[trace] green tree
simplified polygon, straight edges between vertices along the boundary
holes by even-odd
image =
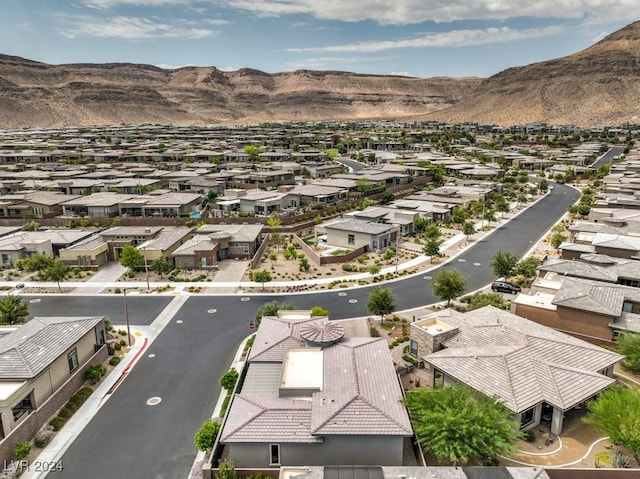
[[[442,234],[440,229],[437,225],[432,223],[432,224],[427,225],[424,231],[423,235],[425,238],[432,239],[436,239],[440,238]]]
[[[150,264],[150,269],[157,274],[162,278],[163,274],[169,274],[174,268],[173,264],[165,257],[159,257]]]
[[[625,360],[622,362],[622,366],[626,369],[635,373],[640,373],[640,333],[625,333],[618,337],[617,340],[619,347],[619,353],[625,356]]]
[[[255,271],[251,273],[251,277],[252,281],[261,283],[262,285],[262,290],[264,290],[264,286],[266,282],[268,282],[272,281],[272,277],[269,271],[265,270],[258,270],[260,271]]]
[[[329,316],[329,311],[325,309],[320,306],[313,306],[311,309],[311,315],[312,317],[321,316]]]
[[[310,267],[310,265],[308,259],[304,256],[303,256],[299,258],[299,270],[302,271],[308,271]]]
[[[463,233],[466,237],[466,238],[468,242],[469,237],[475,233],[475,227],[473,222],[469,221],[465,221],[462,228],[463,232]]]
[[[520,438],[519,423],[514,421],[512,413],[494,398],[487,397],[461,384],[449,386],[439,386],[432,389],[422,388],[407,393],[405,402],[409,410],[413,426],[422,447],[438,458],[450,461],[454,464],[482,464],[495,457],[517,451],[514,441]]]
[[[382,323],[386,315],[392,313],[396,308],[396,302],[394,292],[389,288],[384,288],[376,287],[371,292],[368,297],[366,305],[369,312],[376,315],[380,315]]]
[[[53,257],[49,256],[44,253],[38,253],[36,254],[25,258],[18,261],[18,267],[25,270],[29,272],[36,272],[40,277],[44,270],[45,270],[51,265],[53,261]]]
[[[566,241],[568,237],[561,233],[557,232],[553,234],[552,235],[549,241],[552,246],[556,249],[559,249],[560,245]]]
[[[272,215],[267,220],[267,226],[272,229],[276,229],[280,227],[282,225],[282,221],[278,216]]]
[[[588,204],[584,204],[582,203],[578,205],[577,210],[578,214],[583,217],[583,218],[588,216],[591,210],[591,208]]]
[[[463,294],[466,288],[468,280],[464,274],[458,270],[452,269],[441,269],[435,276],[432,285],[432,289],[435,295],[441,299],[439,300],[446,300],[448,307],[450,304],[451,300],[456,298]]]
[[[233,463],[223,458],[219,463],[218,467],[219,471],[216,475],[216,479],[237,479],[236,471]]]
[[[429,238],[423,248],[423,253],[430,257],[430,262],[433,262],[433,259],[439,257],[441,253],[440,252],[440,247],[443,241],[436,238]]]
[[[367,267],[367,272],[372,275],[370,276],[375,276],[380,273],[381,269],[381,267],[379,264],[375,263],[373,264],[372,264]]]
[[[41,277],[46,281],[56,281],[58,286],[59,292],[62,292],[60,282],[66,278],[71,268],[58,259],[53,259],[47,268],[41,273]]]
[[[222,387],[228,391],[232,391],[238,379],[239,375],[238,371],[233,368],[228,371],[221,377],[219,382]]]
[[[469,214],[463,209],[459,207],[455,207],[452,212],[451,219],[451,221],[455,224],[464,224],[465,221],[469,218]]]
[[[508,251],[497,251],[492,257],[490,262],[494,275],[498,277],[503,277],[508,280],[513,274],[517,264],[520,260],[520,257]]]
[[[215,441],[221,427],[220,423],[211,419],[206,419],[194,437],[194,442],[198,450],[203,451],[207,451],[211,449],[215,443]]]
[[[414,230],[418,233],[419,233],[423,232],[426,228],[428,224],[428,220],[424,218],[420,217],[416,217],[413,221]]]
[[[287,303],[279,303],[275,300],[265,304],[262,308],[258,309],[255,319],[258,325],[263,316],[277,316],[278,311],[287,310],[291,310],[295,309],[294,305]]]
[[[490,305],[500,309],[507,309],[507,304],[502,294],[496,293],[474,293],[469,299],[469,310],[473,310],[481,308]]]
[[[373,185],[372,181],[365,178],[361,178],[356,180],[356,187],[359,192],[363,195],[365,196],[371,193],[372,189],[373,189]]]
[[[381,205],[386,205],[390,203],[395,199],[395,195],[391,192],[387,190],[385,190],[382,194],[380,200]]]
[[[272,252],[269,253],[268,257],[271,262],[272,266],[273,267],[274,267],[276,263],[278,258],[278,254],[277,253],[272,251]]]
[[[120,254],[119,261],[121,265],[127,268],[131,271],[135,271],[143,267],[145,263],[145,258],[135,246],[131,245],[126,245],[122,250]]]
[[[527,280],[536,276],[537,269],[542,263],[541,259],[536,257],[531,256],[520,260],[517,264],[514,270],[515,274],[522,275]]]
[[[589,414],[583,419],[586,423],[594,426],[602,433],[609,436],[612,443],[624,446],[638,463],[640,463],[640,428],[638,424],[640,416],[640,390],[619,385],[614,385],[599,394],[596,399],[587,403]]]
[[[0,300],[0,325],[11,325],[20,324],[24,322],[29,313],[27,303],[22,300],[19,296],[9,295]]]

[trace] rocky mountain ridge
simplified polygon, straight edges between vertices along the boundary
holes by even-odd
[[[300,71],[270,74],[249,68],[228,72],[212,67],[187,67],[176,69],[164,69],[150,65],[119,63],[50,65],[12,56],[0,55],[0,129],[149,123],[172,124],[251,123],[267,121],[286,121],[406,119],[430,119],[451,122],[471,121],[509,126],[531,122],[588,126],[640,121],[638,101],[640,90],[640,22],[635,22],[582,51],[559,59],[508,69],[489,78],[416,78],[397,76],[368,75],[334,71]]]

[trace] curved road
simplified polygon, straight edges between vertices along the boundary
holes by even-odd
[[[186,479],[196,453],[192,437],[204,419],[209,417],[220,392],[218,380],[226,371],[241,340],[250,333],[248,326],[259,306],[274,299],[291,303],[302,309],[320,305],[328,309],[333,319],[368,315],[365,304],[372,287],[291,295],[211,296],[191,296],[155,340],[144,352],[136,366],[104,404],[62,457],[64,471],[54,473],[55,477],[79,479],[90,477],[96,479],[117,477]],[[469,290],[479,289],[493,279],[488,263],[496,251],[505,249],[522,256],[564,214],[568,206],[577,200],[579,193],[566,185],[557,185],[550,193],[502,227],[475,244],[450,263],[435,269],[456,267],[469,277]],[[124,324],[121,300],[113,297],[37,296],[40,301],[29,304],[33,315],[78,315],[107,314],[115,324]],[[437,301],[422,274],[387,283],[395,292],[399,310],[417,307]],[[172,298],[164,296],[130,296],[128,305],[132,324],[149,325]],[[162,402],[153,406],[146,405],[150,397],[160,397]],[[347,292],[347,296],[340,296],[339,292]]]

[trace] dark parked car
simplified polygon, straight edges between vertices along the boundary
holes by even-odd
[[[503,292],[515,294],[519,293],[521,291],[521,287],[504,281],[496,281],[491,284],[492,291],[497,292]]]

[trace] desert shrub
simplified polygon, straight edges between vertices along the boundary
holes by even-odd
[[[532,430],[528,430],[523,433],[523,439],[528,442],[533,443],[531,442],[535,442],[536,438],[535,432]]]
[[[85,371],[84,375],[85,379],[89,380],[93,383],[97,383],[100,379],[106,372],[106,368],[101,364],[98,364],[93,366],[89,366]]]
[[[231,397],[232,396],[228,395],[223,399],[223,401],[221,405],[220,416],[223,417],[225,416],[229,403]]]
[[[122,348],[121,344],[119,343],[115,343],[114,346],[113,346],[116,351],[120,351]]]
[[[113,346],[109,345],[107,347],[107,353],[109,356],[113,356],[115,354],[115,350]]]
[[[59,431],[63,427],[66,422],[66,418],[63,418],[59,416],[55,416],[49,423],[49,424],[53,429],[55,431]]]
[[[41,429],[36,435],[34,439],[34,445],[39,448],[43,448],[47,446],[51,439],[53,434],[51,430],[47,429]]]
[[[232,391],[237,381],[239,374],[235,369],[231,369],[222,376],[219,382],[222,387],[228,391]]]
[[[380,334],[378,330],[374,327],[370,327],[369,332],[371,337],[380,337]]]
[[[110,358],[109,363],[111,366],[115,366],[119,364],[121,360],[121,358],[115,356]]]
[[[411,356],[405,354],[405,355],[402,356],[403,360],[411,364],[415,364],[416,360],[416,359]]]
[[[23,441],[16,444],[14,450],[14,454],[17,460],[21,460],[27,457],[31,449],[31,443],[27,441]]]
[[[118,343],[121,344],[119,345],[123,347],[127,345],[127,344],[126,340],[122,340]]]

